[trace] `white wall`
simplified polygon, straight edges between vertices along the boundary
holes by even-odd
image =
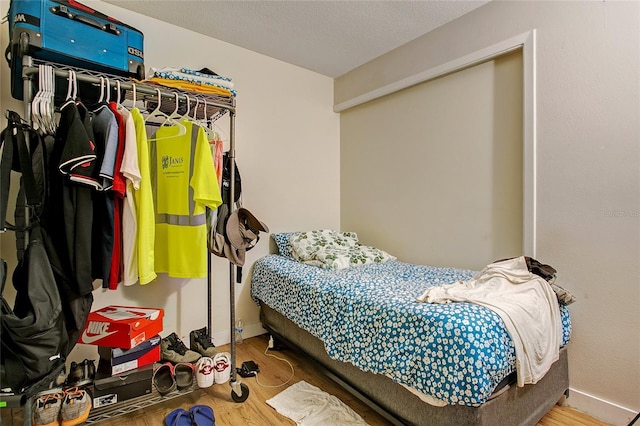
[[[536,29],[537,97],[537,194],[537,258],[558,270],[558,283],[573,292],[579,300],[571,306],[574,335],[569,345],[571,394],[568,404],[615,424],[627,424],[640,409],[640,242],[640,2],[586,2],[494,1],[335,80],[334,102],[338,104],[532,30]]]
[[[492,60],[399,91],[341,112],[341,226],[346,230],[356,231],[365,243],[384,249],[405,262],[479,270],[495,260],[527,254],[523,242],[523,77],[522,52],[518,50]],[[442,225],[455,222],[455,227]]]
[[[84,3],[137,28],[145,34],[145,66],[150,67],[176,66],[197,69],[207,67],[222,75],[232,77],[237,90],[236,143],[237,162],[243,181],[243,203],[274,232],[321,227],[339,228],[339,116],[332,111],[332,79],[232,45],[131,12],[107,3],[85,0]],[[161,307],[165,309],[164,336],[173,331],[184,337],[187,345],[189,331],[206,325],[206,279],[181,280],[163,277],[148,285],[121,288],[115,291],[97,289],[94,293],[94,308],[114,304]],[[214,343],[219,345],[229,342],[229,294],[228,261],[213,256],[213,329]],[[242,284],[235,284],[237,304],[236,315],[245,321],[245,337],[261,333],[258,308],[249,297],[250,266],[259,257],[268,253],[271,245],[268,236],[264,235],[258,246],[248,253]],[[2,113],[1,128],[6,125],[4,110],[10,108],[22,113],[23,105],[10,97],[8,65],[2,59],[0,66],[0,98]],[[11,270],[15,264],[13,232],[1,236],[1,255],[9,260]],[[70,356],[73,360],[87,356],[97,357],[94,347],[78,344]],[[1,26],[0,47],[8,44],[8,23]],[[8,1],[0,0],[0,10],[4,16],[9,7]],[[219,124],[228,137],[228,119],[222,118]]]

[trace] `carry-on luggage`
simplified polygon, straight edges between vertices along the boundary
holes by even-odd
[[[142,80],[145,76],[143,53],[143,33],[136,29],[74,0],[11,0],[9,12],[9,33],[10,43],[5,53],[11,67],[11,92],[15,99],[23,100],[23,83],[21,77],[22,55],[30,55],[37,59],[122,76],[132,76]]]

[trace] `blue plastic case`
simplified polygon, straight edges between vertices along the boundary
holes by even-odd
[[[12,72],[12,96],[17,99],[23,99],[21,73],[22,55],[27,54],[37,59],[122,76],[132,76],[140,79],[144,78],[144,60],[143,33],[136,29],[74,0],[12,0],[10,4],[9,17],[9,28],[10,46],[6,49]]]

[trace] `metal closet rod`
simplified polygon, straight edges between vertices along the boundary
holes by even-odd
[[[177,93],[179,99],[185,102],[198,98],[202,99],[207,98],[207,105],[216,108],[227,110],[235,115],[235,106],[230,104],[209,99],[211,96],[204,93],[195,93],[189,96],[177,87],[175,91],[162,90],[161,86],[156,87],[143,82],[137,83],[133,83],[129,80],[124,81],[122,77],[104,75],[103,78],[107,78],[110,81],[119,81],[121,89],[133,91],[133,84],[135,84],[135,92],[156,96],[160,92],[161,96],[174,99]],[[66,70],[58,69],[53,65],[55,75],[63,78],[67,78],[69,74],[69,70],[75,72],[77,81],[100,84],[100,76],[88,75],[72,69]],[[24,78],[29,78],[30,76],[38,74],[39,70],[37,66],[23,67],[23,74]],[[111,85],[115,88],[115,84]]]

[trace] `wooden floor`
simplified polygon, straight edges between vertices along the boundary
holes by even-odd
[[[279,414],[264,402],[294,383],[303,380],[339,398],[357,412],[369,425],[386,425],[390,423],[328,378],[300,353],[288,349],[280,351],[269,351],[268,353],[288,360],[294,367],[295,375],[287,385],[276,387],[259,386],[255,378],[239,378],[249,389],[248,399],[242,403],[233,402],[229,383],[215,385],[206,389],[201,389],[177,398],[121,416],[96,423],[101,426],[157,426],[164,425],[164,417],[174,409],[181,407],[186,409],[196,404],[206,404],[213,408],[216,419],[216,426],[233,425],[296,425],[293,421]],[[261,385],[276,386],[286,381],[291,375],[291,369],[285,362],[266,356],[267,334],[248,339],[237,347],[236,364],[240,365],[243,361],[254,360],[260,367],[259,381]],[[580,425],[589,426],[603,426],[608,424],[592,418],[576,410],[566,407],[555,406],[538,424],[538,426]],[[2,425],[22,425],[22,409],[2,409]],[[222,346],[219,350],[228,351],[228,347]]]

